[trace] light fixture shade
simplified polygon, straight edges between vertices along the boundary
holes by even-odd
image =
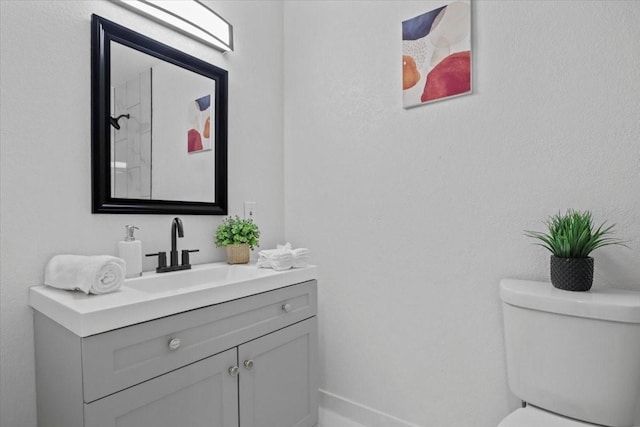
[[[112,1],[172,28],[184,34],[219,50],[223,52],[233,50],[233,26],[201,2],[197,0],[112,0]]]

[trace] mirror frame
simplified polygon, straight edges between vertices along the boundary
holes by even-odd
[[[228,202],[227,153],[228,91],[228,72],[225,70],[98,16],[92,14],[91,51],[92,156],[92,213],[143,214],[175,214],[226,215]],[[112,197],[111,187],[110,114],[111,40],[193,72],[215,80],[215,143],[213,151],[215,155],[215,183],[213,203],[207,202],[143,199],[129,199]]]

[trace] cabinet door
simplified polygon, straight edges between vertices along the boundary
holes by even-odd
[[[244,344],[239,347],[240,377],[240,427],[311,427],[316,425],[318,420],[317,373],[317,323],[316,316]]]
[[[232,349],[176,370],[143,383],[85,405],[85,427],[238,427],[238,382],[237,377],[229,375],[229,368],[237,365],[237,349]]]

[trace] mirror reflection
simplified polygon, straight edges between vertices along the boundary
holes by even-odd
[[[215,81],[209,78],[118,43],[111,40],[111,146],[111,196],[115,198],[213,202],[215,198],[215,165],[213,148],[215,131]]]

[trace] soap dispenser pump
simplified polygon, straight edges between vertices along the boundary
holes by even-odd
[[[133,225],[125,225],[126,232],[124,241],[120,241],[118,247],[119,257],[125,261],[126,265],[126,271],[125,278],[139,277],[142,273],[142,259],[141,240],[135,240],[134,231],[139,228]]]

